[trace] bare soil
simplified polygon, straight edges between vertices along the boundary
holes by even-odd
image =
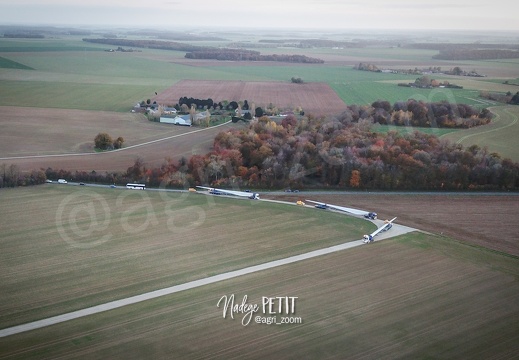
[[[339,205],[377,212],[380,219],[398,217],[397,223],[432,233],[450,237],[465,242],[514,255],[519,257],[519,195],[501,195],[417,194],[393,194],[383,193],[316,195],[305,195],[301,193],[297,195],[290,195],[268,196],[276,199],[293,201],[309,199]]]
[[[326,83],[308,83],[298,84],[282,82],[227,81],[213,80],[182,80],[159,94],[152,99],[158,103],[174,105],[183,96],[204,99],[211,98],[214,102],[247,100],[250,105],[266,107],[271,103],[279,109],[291,109],[301,106],[306,113],[318,116],[323,115],[337,114],[345,110],[346,105]]]
[[[123,171],[133,164],[136,158],[142,159],[147,167],[158,167],[168,158],[176,160],[196,154],[205,154],[211,150],[216,135],[230,126],[237,127],[245,125],[233,124],[210,128],[190,134],[185,134],[201,129],[192,127],[184,127],[150,122],[139,114],[52,109],[28,108],[10,108],[4,107],[0,116],[0,124],[3,130],[0,134],[0,164],[15,164],[22,171],[27,171],[50,168],[74,171],[91,171],[102,172]],[[121,136],[125,139],[124,148],[120,151],[94,152],[93,147],[94,137],[100,132],[106,132],[115,138]],[[183,135],[169,139],[131,148],[133,146],[177,135]],[[8,120],[13,118],[17,114],[11,125]]]

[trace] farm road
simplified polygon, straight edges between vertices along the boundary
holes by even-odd
[[[32,330],[95,314],[148,300],[218,282],[260,271],[269,269],[336,252],[360,246],[373,246],[364,244],[362,239],[361,239],[317,250],[302,254],[249,267],[185,283],[154,291],[110,302],[103,304],[40,320],[7,328],[0,330],[0,337],[4,337]],[[395,224],[390,231],[383,233],[378,236],[376,241],[404,234],[416,230],[405,226]]]

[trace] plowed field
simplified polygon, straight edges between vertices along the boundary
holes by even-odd
[[[231,101],[247,100],[250,104],[254,103],[256,106],[265,107],[271,103],[279,109],[291,109],[301,106],[306,113],[318,116],[336,114],[344,110],[346,106],[339,96],[325,83],[307,83],[299,84],[280,82],[227,81],[189,80],[182,80],[153,98],[158,103],[174,105],[182,96],[203,99],[211,98],[215,103],[226,100]]]
[[[387,218],[398,217],[397,223],[433,233],[461,240],[465,242],[481,246],[519,256],[519,242],[517,234],[519,233],[519,196],[502,194],[504,195],[415,194],[368,193],[364,194],[323,194],[314,195],[301,193],[297,196],[291,195],[267,196],[272,198],[293,201],[309,199],[344,206],[378,212],[379,218],[383,219]]]

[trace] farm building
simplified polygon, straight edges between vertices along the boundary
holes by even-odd
[[[175,117],[160,117],[160,122],[163,123],[173,124],[178,125],[191,126],[192,124],[191,120],[190,119],[190,115],[178,115]]]

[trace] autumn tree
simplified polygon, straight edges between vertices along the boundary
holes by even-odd
[[[189,113],[189,107],[188,105],[184,103],[184,105],[183,103],[180,107],[181,114],[182,113],[186,114]]]
[[[351,172],[350,185],[352,187],[358,188],[360,185],[360,171],[358,170],[354,170]]]
[[[127,169],[126,176],[133,181],[141,181],[146,172],[146,168],[144,164],[144,162],[141,158],[137,157],[134,162],[134,164]]]
[[[113,148],[113,144],[114,142],[110,136],[106,133],[98,133],[94,140],[95,146],[97,148],[101,150],[107,150]]]
[[[113,143],[113,147],[114,149],[118,149],[122,148],[122,146],[124,142],[124,138],[122,137],[118,137]]]

